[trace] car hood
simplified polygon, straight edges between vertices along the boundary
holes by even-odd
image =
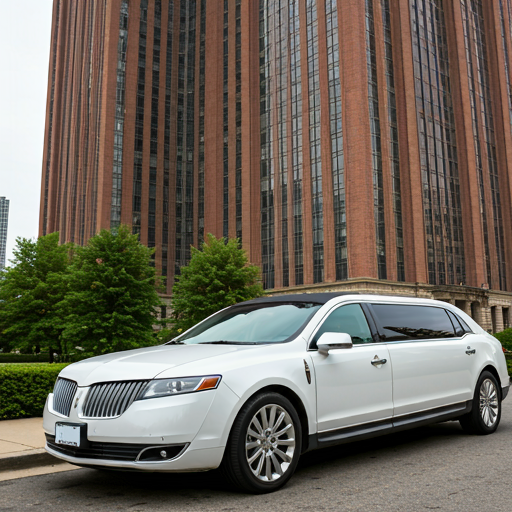
[[[69,365],[61,371],[60,376],[77,382],[79,386],[89,386],[94,383],[127,380],[148,380],[156,377],[163,372],[185,364],[215,357],[224,356],[257,348],[257,345],[161,345],[104,355],[88,359]]]

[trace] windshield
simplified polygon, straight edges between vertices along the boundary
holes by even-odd
[[[233,307],[220,312],[171,342],[184,342],[188,344],[211,343],[247,344],[272,343],[283,342],[299,334],[313,315],[321,306],[313,303],[262,303],[250,305]]]

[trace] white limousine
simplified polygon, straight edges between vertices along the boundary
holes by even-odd
[[[216,313],[167,344],[96,357],[73,364],[63,369],[45,406],[44,419],[48,453],[79,466],[119,469],[169,472],[202,471],[220,467],[231,483],[246,491],[257,493],[272,492],[286,483],[292,475],[302,452],[442,421],[457,420],[468,434],[492,434],[500,423],[501,403],[508,393],[509,379],[501,344],[463,312],[448,303],[424,299],[356,294],[325,293],[264,297],[235,305]]]

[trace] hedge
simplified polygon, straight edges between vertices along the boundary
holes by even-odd
[[[0,364],[0,420],[42,416],[47,396],[53,389],[55,381],[59,373],[68,363],[53,364],[37,363],[35,364]]]
[[[37,354],[27,354],[5,353],[0,353],[0,363],[37,363],[35,362],[44,363],[49,363],[49,353]]]
[[[493,334],[502,344],[507,350],[512,351],[512,328],[508,328],[503,331]]]

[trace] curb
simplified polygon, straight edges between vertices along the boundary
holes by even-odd
[[[54,465],[59,464],[63,462],[51,455],[44,449],[37,449],[33,450],[30,450],[8,454],[0,457],[0,472],[7,471],[12,471],[26,469],[43,466]]]

